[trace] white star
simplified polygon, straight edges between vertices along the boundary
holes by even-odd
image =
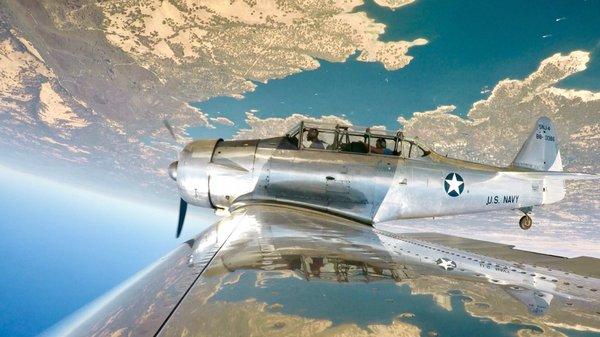
[[[453,269],[455,268],[455,264],[453,261],[443,258],[441,259],[439,259],[437,264],[441,267],[446,270]]]
[[[465,183],[456,179],[456,174],[454,173],[453,172],[452,179],[447,179],[445,180],[449,185],[448,193],[450,193],[454,191],[458,194],[460,194],[460,190],[459,189],[462,184],[464,184]]]

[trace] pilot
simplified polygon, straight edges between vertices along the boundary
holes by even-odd
[[[316,128],[312,128],[308,130],[307,135],[307,141],[309,141],[312,143],[307,147],[314,149],[325,149],[325,143],[318,138],[319,134],[318,130]]]
[[[387,148],[386,145],[386,140],[383,138],[378,138],[376,142],[376,147],[372,147],[371,150],[372,154],[373,153],[388,155],[392,155],[393,151]]]

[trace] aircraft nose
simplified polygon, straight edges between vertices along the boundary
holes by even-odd
[[[174,161],[169,165],[168,172],[169,176],[174,180],[177,181],[177,175],[178,161]]]

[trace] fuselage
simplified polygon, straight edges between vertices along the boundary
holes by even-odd
[[[250,203],[280,203],[297,205],[343,216],[369,224],[393,220],[523,208],[543,204],[546,186],[543,179],[533,181],[502,174],[502,168],[447,158],[428,150],[419,152],[420,156],[387,155],[371,153],[358,153],[301,147],[287,136],[267,139],[236,141],[196,141],[188,144],[181,154],[177,170],[177,179],[181,195],[189,204],[226,210]]]

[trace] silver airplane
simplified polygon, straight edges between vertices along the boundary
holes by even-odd
[[[181,232],[188,204],[214,208],[224,218],[121,285],[44,334],[51,336],[438,336],[568,335],[574,331],[582,335],[600,332],[600,260],[586,257],[566,258],[516,250],[511,246],[432,233],[392,233],[377,225],[383,221],[516,208],[529,213],[531,207],[556,202],[564,196],[564,179],[590,179],[596,176],[563,172],[553,124],[542,117],[510,167],[500,168],[447,158],[402,135],[338,125],[330,126],[302,123],[282,137],[242,141],[194,141],[186,145],[169,169],[170,176],[177,181],[181,197],[177,237]],[[520,225],[526,229],[532,225],[527,215]]]
[[[597,179],[595,175],[563,172],[563,168],[555,128],[550,119],[543,117],[536,122],[533,130],[509,167],[498,167],[448,158],[437,153],[415,139],[405,138],[401,132],[395,134],[341,125],[324,125],[302,122],[283,137],[252,140],[198,140],[187,144],[179,156],[179,160],[169,166],[169,176],[177,182],[180,195],[180,214],[177,237],[181,231],[188,204],[214,208],[220,215],[256,202],[295,205],[341,216],[370,225],[387,221],[513,209],[521,210],[525,214],[519,221],[519,226],[526,231],[532,226],[531,212],[533,207],[559,202],[565,195],[564,180]]]

